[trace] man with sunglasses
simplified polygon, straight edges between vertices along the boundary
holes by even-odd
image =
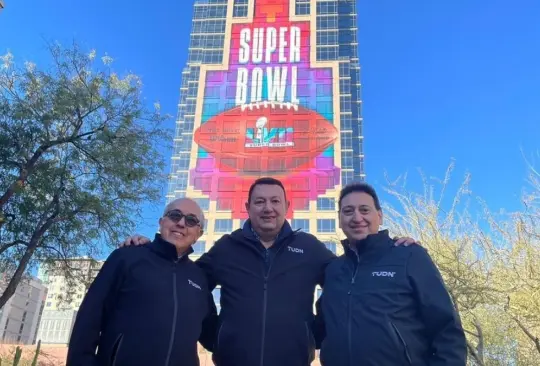
[[[308,233],[293,230],[285,218],[289,207],[284,186],[279,180],[272,178],[260,178],[251,185],[246,205],[249,218],[242,228],[220,238],[209,251],[196,262],[206,273],[211,289],[221,284],[221,307],[212,358],[217,366],[309,366],[314,359],[316,346],[313,331],[313,303],[316,286],[323,283],[325,267],[336,257],[316,237]],[[137,235],[125,240],[124,245],[144,244],[149,240]],[[398,241],[410,245],[415,240],[407,238]]]
[[[203,233],[204,216],[197,203],[189,199],[179,199],[168,204],[159,223],[160,232],[151,243],[145,246],[117,249],[107,259],[88,291],[79,310],[70,341],[66,366],[106,365],[125,366],[168,365],[199,366],[197,341],[209,350],[213,342],[213,332],[208,340],[201,336],[203,328],[214,325],[217,313],[204,272],[188,258],[193,251],[192,246]]]

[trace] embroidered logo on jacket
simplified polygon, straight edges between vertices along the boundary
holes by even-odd
[[[198,289],[198,290],[202,290],[200,286],[192,281],[188,279],[188,283],[192,286]]]
[[[372,272],[372,276],[377,277],[394,277],[394,276],[396,272],[389,272],[384,271],[380,272]]]
[[[288,251],[296,253],[303,254],[303,249],[296,248],[289,246],[288,247]]]

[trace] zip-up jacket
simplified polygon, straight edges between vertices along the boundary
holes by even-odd
[[[313,360],[315,352],[315,342],[313,334],[313,302],[316,285],[323,283],[325,266],[336,256],[313,236],[309,234],[292,230],[287,221],[271,249],[272,253],[266,253],[260,249],[260,243],[255,236],[248,221],[243,228],[219,239],[212,248],[196,262],[207,272],[211,288],[221,284],[221,311],[219,317],[219,329],[216,335],[213,358],[217,366],[309,366]]]
[[[324,290],[318,305],[322,311],[326,333],[321,349],[320,358],[323,366],[378,366],[382,365],[447,366],[465,366],[467,353],[465,336],[459,318],[439,272],[425,249],[417,245],[396,247],[386,231],[382,231],[356,243],[356,252],[351,249],[348,243],[344,242],[345,254],[334,261],[327,267]]]
[[[155,241],[145,246],[120,248],[112,252],[104,264],[88,291],[78,312],[70,341],[66,366],[198,366],[197,340],[209,349],[213,338],[209,342],[200,336],[204,321],[211,323],[217,315],[204,272],[187,257],[193,250],[179,258],[175,246],[162,239],[160,235],[156,235]]]

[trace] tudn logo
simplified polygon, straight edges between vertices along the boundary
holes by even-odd
[[[201,287],[199,285],[188,279],[188,283],[192,286],[200,290],[201,290]]]
[[[303,250],[301,249],[288,246],[288,249],[290,252],[303,254]]]
[[[372,272],[372,276],[377,277],[394,277],[394,276],[396,272],[388,272],[382,271],[384,272]]]

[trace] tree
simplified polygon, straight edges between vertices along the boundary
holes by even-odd
[[[410,192],[406,187],[406,176],[388,184],[386,191],[395,205],[387,203],[383,207],[385,223],[393,233],[402,236],[411,236],[419,239],[428,250],[441,272],[455,306],[459,311],[466,334],[470,365],[506,365],[510,364],[529,365],[536,355],[532,354],[530,345],[525,342],[523,326],[531,332],[537,330],[540,311],[538,298],[540,282],[537,276],[540,268],[540,252],[536,249],[530,237],[524,238],[524,227],[530,232],[538,229],[538,224],[532,224],[530,213],[526,215],[529,224],[514,225],[518,230],[509,230],[513,223],[526,221],[524,217],[525,212],[506,217],[496,217],[489,212],[483,202],[473,197],[470,188],[470,174],[466,175],[460,187],[449,197],[451,177],[454,166],[452,162],[442,180],[429,180],[422,173],[423,193]],[[475,203],[482,209],[482,216],[473,218],[471,206]],[[535,342],[536,334],[530,339]]]
[[[67,258],[83,255],[95,256],[100,253],[101,244],[118,243],[121,237],[132,230],[141,213],[141,203],[159,200],[162,186],[164,160],[157,148],[169,141],[169,134],[161,127],[165,117],[160,115],[158,104],[152,112],[147,108],[141,96],[142,81],[135,75],[130,73],[123,77],[112,71],[110,56],[102,56],[102,64],[97,63],[95,50],[86,55],[77,45],[65,48],[57,44],[48,45],[53,66],[39,70],[30,61],[22,65],[15,64],[10,53],[2,57],[0,71],[0,270],[10,272],[10,279],[6,289],[0,297],[0,309],[12,295],[25,272],[35,263],[62,259],[69,270]]]
[[[510,221],[504,224],[497,224],[492,219],[492,226],[500,235],[504,241],[512,244],[507,249],[507,262],[500,282],[506,285],[507,296],[504,309],[508,317],[512,320],[520,347],[520,362],[532,364],[537,363],[540,358],[540,174],[533,165],[529,164],[528,186],[523,192],[522,198],[523,210],[510,215]]]

